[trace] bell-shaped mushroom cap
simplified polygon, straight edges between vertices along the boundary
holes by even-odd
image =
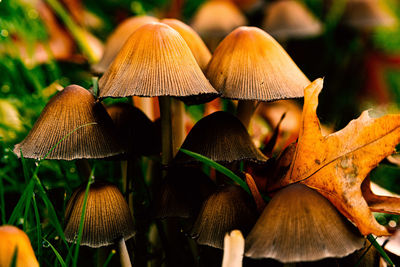
[[[126,41],[133,32],[137,29],[145,24],[152,22],[156,22],[158,19],[150,16],[136,16],[127,19],[122,22],[107,39],[103,55],[100,61],[92,66],[92,71],[97,74],[103,74],[107,69],[123,46]]]
[[[25,267],[27,266],[32,267],[39,267],[39,264],[36,258],[29,239],[27,235],[23,231],[16,227],[11,225],[4,225],[0,227],[0,266],[5,267],[12,266],[13,257],[17,248],[16,267]]]
[[[103,158],[120,154],[124,151],[119,144],[113,128],[114,124],[101,103],[97,102],[89,91],[77,85],[71,85],[66,87],[52,98],[45,107],[26,138],[20,143],[15,146],[14,151],[20,157],[20,150],[25,158],[43,159],[48,154],[47,159],[69,160],[87,158]]]
[[[368,30],[375,27],[388,26],[395,25],[396,21],[393,15],[382,5],[381,1],[377,0],[347,0],[346,6],[343,19],[344,23],[356,29],[363,30]]]
[[[254,202],[250,196],[241,187],[234,185],[230,185],[222,188],[214,193],[204,202],[191,233],[192,237],[196,238],[198,243],[222,249],[223,247],[224,237],[226,233],[236,229],[240,230],[245,236],[253,226],[257,218],[257,213]]]
[[[203,37],[211,36],[218,37],[224,37],[234,29],[240,26],[247,25],[247,21],[245,17],[241,12],[232,2],[228,1],[220,0],[214,1],[208,1],[201,5],[195,14],[192,21],[191,25],[193,29],[197,32]]]
[[[272,2],[265,10],[265,16],[263,22],[263,29],[274,37],[278,39],[301,38],[309,37],[317,35],[321,33],[321,24],[304,5],[296,0],[278,0],[280,1]]]
[[[128,206],[123,196],[116,186],[106,182],[100,181],[95,181],[90,187],[87,200],[81,245],[85,245],[93,248],[111,245],[120,238],[129,239],[134,235],[133,219]],[[65,215],[66,228],[65,229],[65,237],[68,242],[76,242],[76,237],[78,233],[81,216],[85,193],[86,183],[75,191],[67,204]]]
[[[343,257],[363,247],[364,243],[364,239],[353,225],[337,211],[331,203],[316,191],[301,184],[294,184],[283,189],[276,194],[269,203],[246,239],[246,256],[254,258],[272,258],[284,263],[293,262],[315,261],[321,259],[329,257]]]
[[[193,54],[198,64],[204,72],[211,57],[211,54],[201,38],[191,27],[180,21],[175,19],[162,19],[161,22],[171,27],[179,33],[186,42]]]
[[[100,93],[100,97],[122,97],[135,95],[152,97],[157,96],[173,96],[180,97],[188,101],[195,100],[199,98],[213,98],[218,94],[208,81],[201,70],[194,57],[189,47],[179,33],[167,25],[162,23],[151,23],[143,26],[136,30],[129,38],[115,59],[112,64],[99,81]]]
[[[181,147],[190,151],[198,153],[218,162],[225,162],[229,163],[243,160],[257,162],[265,162],[269,159],[262,154],[260,150],[256,148],[249,135],[246,129],[237,117],[227,112],[218,111],[199,120],[190,131]],[[174,163],[179,164],[196,162],[197,160],[179,151],[174,159]]]
[[[269,101],[289,98],[304,97],[304,89],[310,82],[282,47],[269,35],[261,29],[254,27],[239,27],[227,36],[219,45],[213,55],[207,69],[206,75],[215,88],[226,98],[245,100],[252,100]]]
[[[116,103],[105,108],[107,111],[114,123],[117,134],[128,154],[135,155],[143,155],[147,156],[159,154],[161,149],[160,138],[157,133],[157,130],[153,122],[139,109],[127,103]]]
[[[195,168],[173,168],[169,170],[167,175],[163,182],[159,196],[159,199],[156,204],[156,216],[161,218],[170,217],[177,217],[188,218],[196,215],[206,198],[215,191],[216,187],[212,180],[200,170]]]

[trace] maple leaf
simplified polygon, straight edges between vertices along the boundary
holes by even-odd
[[[367,202],[362,195],[361,185],[367,175],[383,159],[394,152],[394,148],[400,141],[400,115],[388,115],[378,118],[371,118],[368,111],[364,111],[359,118],[350,122],[346,127],[341,130],[326,136],[322,136],[319,120],[316,113],[318,102],[318,96],[323,86],[323,79],[317,79],[305,89],[302,122],[297,145],[288,171],[268,189],[273,190],[294,183],[302,183],[318,191],[335,205],[338,210],[355,224],[362,234],[389,235],[387,229],[378,223],[372,214]],[[391,213],[396,213],[392,202]]]

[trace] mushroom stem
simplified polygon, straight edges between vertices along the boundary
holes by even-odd
[[[244,240],[243,236],[239,230],[234,230],[230,233],[226,233],[224,240],[224,251],[223,258],[222,267],[242,267],[242,262],[244,251]]]
[[[182,101],[175,99],[171,99],[171,110],[172,132],[172,155],[175,156],[181,146],[183,142],[185,137],[184,120],[184,115],[185,109],[184,104]]]
[[[171,161],[172,157],[172,129],[171,106],[171,98],[167,96],[160,96],[159,99],[160,112],[161,120],[161,124],[162,140],[161,138],[162,147],[161,162],[164,167],[166,165]]]
[[[257,107],[259,102],[255,100],[240,100],[238,101],[237,112],[237,116],[245,127],[247,129],[248,129],[251,118],[255,111]]]
[[[79,174],[85,181],[90,177],[91,171],[91,167],[87,159],[77,159],[75,163]]]
[[[118,246],[120,255],[120,259],[121,265],[123,267],[131,267],[132,265],[130,259],[125,242],[124,238],[121,238],[118,242]]]

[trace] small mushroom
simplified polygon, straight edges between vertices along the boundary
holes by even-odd
[[[110,65],[131,34],[137,29],[142,26],[148,23],[157,21],[157,18],[149,16],[135,16],[125,20],[120,24],[118,26],[108,38],[105,47],[104,52],[100,61],[92,66],[92,71],[97,74],[103,74],[107,69]]]
[[[227,112],[219,111],[200,119],[190,131],[181,147],[182,148],[198,153],[218,162],[230,163],[240,161],[242,160],[263,163],[269,159],[263,155],[260,150],[256,148],[247,131],[240,121],[233,115]],[[196,162],[195,159],[179,151],[173,162],[177,164],[188,164]]]
[[[90,187],[87,199],[81,243],[83,245],[95,248],[111,245],[117,243],[120,250],[121,262],[125,262],[130,261],[126,249],[125,241],[132,237],[134,233],[133,219],[128,206],[123,196],[117,187],[107,182],[99,181],[95,181]],[[65,220],[66,224],[65,233],[66,240],[69,242],[75,242],[78,235],[85,193],[86,185],[82,185],[74,192],[67,204],[65,214]]]
[[[234,185],[222,186],[203,203],[201,210],[191,231],[191,236],[197,239],[197,243],[223,249],[224,237],[226,233],[236,229],[238,229],[245,235],[249,232],[257,219],[257,212],[254,202],[251,198],[241,187]]]
[[[118,142],[112,121],[101,103],[97,102],[89,91],[77,85],[71,85],[66,87],[52,98],[45,107],[26,138],[20,143],[15,145],[14,152],[20,157],[22,153],[25,158],[43,159],[47,154],[47,159],[68,160],[94,158],[103,158],[121,154],[123,150]]]
[[[219,45],[214,53],[206,71],[206,75],[209,79],[211,83],[222,95],[222,97],[239,100],[237,115],[247,129],[251,117],[256,107],[256,101],[272,101],[282,99],[304,97],[304,89],[310,82],[282,47],[268,34],[259,28],[242,26],[236,29],[227,36]]]
[[[16,256],[15,267],[22,267],[26,266],[33,267],[39,267],[39,264],[36,258],[29,239],[27,235],[23,231],[16,227],[11,225],[2,225],[0,228],[0,267],[7,267],[12,266],[11,262],[12,263],[15,252]]]
[[[235,28],[240,26],[247,25],[247,20],[238,7],[230,1],[213,0],[215,1],[207,1],[203,4],[202,4],[194,15],[192,20],[191,25],[196,32],[201,36],[211,51],[214,51],[220,41]]]
[[[254,258],[271,258],[279,261],[283,263],[314,261],[330,257],[340,258],[346,256],[363,247],[365,240],[351,223],[339,213],[331,203],[316,191],[301,184],[293,184],[279,191],[272,199],[264,210],[254,227],[246,239],[246,256]]]
[[[279,0],[269,4],[265,10],[265,16],[263,22],[263,29],[278,40],[282,40],[311,37],[320,34],[322,29],[321,23],[314,17],[310,10],[308,10],[306,6],[296,0]]]

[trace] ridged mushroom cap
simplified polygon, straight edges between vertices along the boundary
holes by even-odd
[[[375,27],[390,26],[394,25],[396,22],[395,17],[382,5],[382,1],[376,0],[349,0],[346,2],[346,6],[343,19],[344,23],[356,29],[363,30],[368,30]]]
[[[167,25],[162,23],[151,23],[143,26],[136,30],[129,38],[115,59],[112,64],[99,81],[100,97],[109,97],[144,96],[150,97],[159,96],[172,96],[179,97],[189,102],[206,99],[208,100],[217,96],[218,94],[208,81],[201,70],[194,57],[189,47],[179,33]]]
[[[202,36],[213,35],[219,36],[223,37],[237,27],[247,25],[247,21],[245,17],[242,13],[239,8],[229,1],[220,1],[207,1],[201,5],[193,17],[192,23],[191,24],[192,28]]]
[[[272,258],[284,263],[295,262],[303,262],[314,261],[330,257],[344,257],[363,247],[365,240],[351,223],[339,213],[331,203],[316,191],[301,184],[293,184],[279,191],[272,199],[264,210],[254,227],[246,238],[246,244],[245,255],[254,258]]]
[[[14,153],[20,157],[20,149],[25,158],[43,159],[48,152],[50,152],[46,159],[69,160],[87,158],[103,158],[121,154],[123,150],[118,142],[112,121],[101,103],[97,102],[89,91],[77,85],[69,85],[59,92],[48,102],[31,130],[23,141],[15,146]],[[50,151],[55,146],[51,153]]]
[[[177,31],[182,37],[186,42],[193,54],[198,64],[204,72],[206,68],[208,63],[211,58],[211,54],[201,38],[191,27],[180,21],[175,19],[162,19],[161,22],[171,27]]]
[[[224,237],[226,233],[236,229],[240,230],[245,235],[247,234],[254,224],[257,219],[257,213],[254,202],[250,196],[241,187],[234,185],[230,185],[221,188],[211,195],[208,198],[203,204],[202,207],[191,232],[192,237],[197,238],[197,243],[222,249],[223,247]]]
[[[161,149],[160,138],[157,133],[156,125],[139,109],[127,103],[116,103],[105,108],[113,121],[117,133],[120,141],[122,143],[128,154],[133,155],[143,155],[147,156],[159,154]]]
[[[0,228],[0,267],[6,267],[11,266],[12,260],[16,249],[18,249],[17,253],[16,262],[16,267],[27,267],[25,266],[34,267],[39,267],[39,264],[36,258],[29,239],[27,235],[23,231],[16,227],[11,225],[2,225]]]
[[[95,181],[90,187],[87,200],[81,245],[97,248],[98,247],[111,245],[120,238],[129,239],[134,235],[133,219],[128,206],[122,194],[116,186],[106,182],[100,181]],[[86,187],[85,183],[75,191],[68,202],[65,213],[65,220],[66,224],[65,233],[66,240],[69,242],[76,242],[76,238],[78,233]]]
[[[157,21],[157,18],[149,16],[135,16],[125,20],[120,24],[118,26],[108,38],[106,42],[104,52],[102,57],[99,62],[92,66],[92,71],[97,74],[102,74],[105,72],[112,62],[131,34],[137,29],[145,24]]]
[[[265,16],[263,22],[263,29],[274,37],[278,39],[301,38],[309,37],[317,35],[321,33],[322,28],[321,24],[303,4],[295,0],[279,0],[281,1],[272,2],[265,10]]]
[[[244,100],[252,100],[269,101],[281,99],[304,97],[304,89],[310,82],[282,47],[268,34],[259,28],[253,27],[239,27],[229,34],[219,45],[214,53],[206,71],[206,75],[215,88],[226,98]]]
[[[237,117],[227,112],[218,111],[199,120],[190,131],[181,147],[190,151],[198,153],[218,162],[225,162],[229,163],[243,160],[264,163],[269,159],[262,154],[260,150],[256,148],[246,129]],[[179,151],[173,161],[174,163],[178,164],[195,163],[197,160]]]

